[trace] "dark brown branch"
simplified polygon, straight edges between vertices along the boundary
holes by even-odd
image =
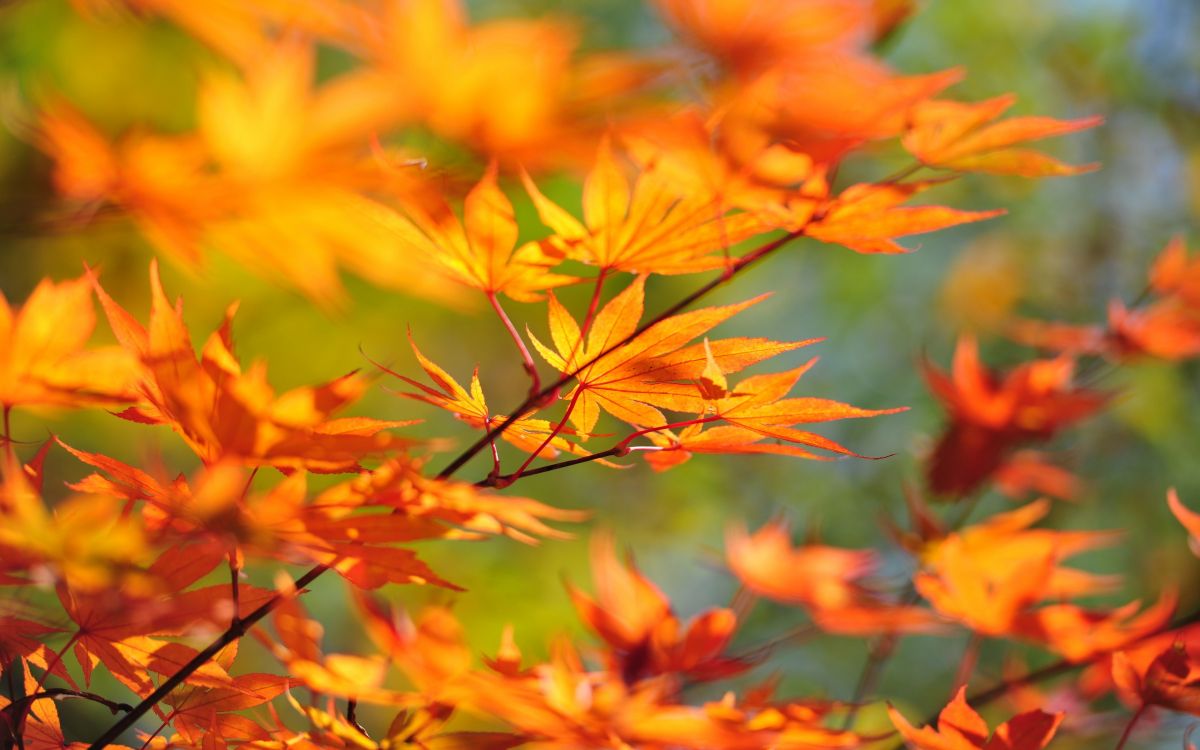
[[[479,487],[495,487],[506,486],[520,477],[525,477],[552,472],[577,465],[620,455],[624,452],[617,445],[604,451],[577,458],[562,461],[521,472],[519,476],[515,473],[501,476],[490,476],[474,484]]]
[[[62,688],[49,688],[15,700],[0,711],[0,748],[23,747],[23,739],[24,729],[35,702],[39,700],[73,698],[88,700],[104,706],[113,714],[131,711],[133,707],[125,703],[113,701],[91,692]]]
[[[89,750],[99,750],[116,741],[120,736],[196,671],[210,661],[224,648],[244,636],[249,629],[283,603],[288,596],[284,594],[277,594],[245,617],[235,619],[229,628],[176,672],[169,677],[89,746]],[[302,589],[330,568],[322,564],[312,568],[295,582],[295,590]]]
[[[804,230],[797,230],[759,247],[730,265],[721,275],[695,290],[621,340],[616,342],[571,373],[531,394],[506,417],[462,453],[436,476],[441,480],[449,477],[503,433],[520,415],[575,379],[580,371],[661,321],[681,311],[731,279],[746,268],[802,235]],[[270,613],[285,600],[285,595],[277,594],[244,618],[236,619],[226,631],[167,679],[89,746],[88,750],[101,750],[112,743],[197,670],[213,658],[225,647],[243,637],[250,628]],[[524,472],[524,475],[542,473],[605,457],[602,453]],[[295,582],[296,589],[302,589],[329,569],[324,565],[316,565]]]

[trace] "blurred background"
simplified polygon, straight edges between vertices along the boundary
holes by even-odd
[[[594,514],[570,539],[527,548],[509,540],[424,547],[420,554],[470,592],[452,599],[476,649],[493,653],[504,624],[515,624],[518,645],[536,659],[556,634],[581,632],[561,583],[589,585],[588,538],[593,528],[609,528],[685,615],[730,601],[736,586],[722,566],[723,535],[732,524],[756,528],[773,516],[789,518],[797,536],[815,535],[832,544],[885,549],[885,579],[900,583],[909,569],[879,523],[889,516],[903,522],[903,486],[920,483],[920,461],[942,428],[943,414],[926,391],[916,363],[924,356],[945,367],[960,331],[978,332],[988,363],[1006,367],[1032,355],[995,333],[1012,313],[1078,322],[1101,321],[1110,297],[1132,302],[1143,289],[1150,261],[1174,233],[1192,237],[1200,192],[1200,7],[1192,0],[1020,0],[974,3],[931,0],[881,45],[883,57],[906,74],[963,66],[968,76],[950,92],[963,101],[1016,92],[1016,113],[1068,118],[1102,114],[1105,126],[1050,143],[1047,150],[1071,163],[1102,162],[1103,169],[1079,177],[1040,180],[971,176],[940,190],[937,200],[962,208],[1007,207],[1008,216],[908,240],[919,252],[904,256],[862,256],[807,240],[712,295],[711,302],[738,301],[770,290],[776,295],[723,327],[720,334],[828,339],[772,365],[775,370],[821,356],[796,392],[871,407],[910,406],[906,413],[818,430],[858,451],[890,459],[811,462],[768,456],[698,456],[668,473],[656,474],[634,456],[629,471],[615,472],[593,464],[522,481],[510,491]],[[74,278],[85,263],[101,268],[106,288],[138,315],[148,309],[147,265],[154,251],[126,222],[83,223],[65,214],[51,186],[49,161],[24,138],[21,102],[35,93],[56,92],[111,133],[142,127],[180,133],[192,125],[198,59],[210,53],[167,21],[123,15],[85,18],[63,0],[27,0],[0,4],[0,212],[0,291],[19,304],[41,277]],[[208,335],[232,300],[241,300],[234,334],[242,361],[265,359],[277,389],[319,382],[367,365],[360,350],[415,378],[419,373],[404,336],[409,327],[424,352],[463,381],[477,363],[495,410],[519,401],[527,384],[507,338],[486,309],[446,309],[346,276],[348,305],[331,313],[213,253],[200,271],[165,262],[167,292],[182,295],[194,339]],[[1168,486],[1200,502],[1200,421],[1196,363],[1098,367],[1095,383],[1119,392],[1118,407],[1055,440],[1049,452],[1085,483],[1078,503],[1055,506],[1056,526],[1125,529],[1120,545],[1084,558],[1087,568],[1126,574],[1127,586],[1112,599],[1154,598],[1171,579],[1181,584],[1184,611],[1196,605],[1197,566],[1163,500]],[[470,2],[473,19],[565,13],[586,19],[580,26],[589,49],[655,47],[670,37],[651,9],[627,0],[579,0],[575,2]],[[21,414],[14,427],[19,439],[40,440],[51,429],[81,448],[132,460],[153,456],[182,471],[194,464],[173,434],[139,428],[97,411],[80,415]],[[856,639],[826,638],[776,650],[765,670],[784,674],[780,694],[849,697],[865,656],[866,644]],[[939,703],[956,665],[943,654],[961,648],[965,637],[907,639],[882,679],[881,693],[904,696],[911,717]],[[354,412],[384,418],[426,418],[418,434],[456,436],[462,446],[475,437],[447,415],[387,393],[400,384],[384,382]],[[360,641],[340,581],[322,579],[307,604],[326,626],[327,648],[353,651]],[[748,648],[803,623],[799,612],[760,601],[738,639]],[[649,296],[660,308],[694,288],[696,277],[655,279]],[[384,595],[408,606],[452,600],[445,592],[391,587]],[[998,675],[1013,649],[985,646],[979,675]],[[539,307],[512,304],[517,326],[546,330]],[[848,165],[849,174],[879,176],[890,171],[886,155]],[[522,190],[508,185],[524,227],[541,232]],[[51,475],[76,480],[84,469],[58,453]],[[561,178],[550,195],[577,206],[578,187]],[[977,513],[1003,508],[1011,500],[988,495]],[[488,468],[479,462],[461,476],[478,479]],[[563,293],[576,304],[584,289]]]

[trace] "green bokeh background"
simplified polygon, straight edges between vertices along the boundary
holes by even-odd
[[[903,485],[919,481],[919,460],[941,428],[942,415],[925,390],[916,365],[921,355],[946,364],[957,332],[971,322],[945,292],[948,274],[975,276],[986,297],[996,267],[995,289],[1019,288],[1019,312],[1077,322],[1100,320],[1110,296],[1132,301],[1143,288],[1147,265],[1172,234],[1192,232],[1200,191],[1200,9],[1192,0],[1013,0],[995,3],[931,1],[886,44],[882,54],[902,71],[918,74],[961,65],[969,74],[952,94],[967,101],[1015,91],[1018,111],[1066,118],[1100,113],[1106,125],[1047,146],[1068,162],[1103,162],[1102,170],[1074,178],[1039,181],[973,176],[940,190],[937,199],[962,208],[1007,207],[1007,217],[918,238],[919,253],[896,257],[862,256],[813,242],[799,244],[713,294],[711,302],[737,301],[771,289],[775,296],[721,328],[722,335],[753,334],[793,339],[823,336],[828,341],[770,364],[774,370],[822,356],[797,391],[871,407],[912,406],[905,414],[829,427],[824,433],[867,454],[896,454],[883,461],[806,462],[771,456],[701,456],[664,475],[638,463],[623,473],[592,465],[522,481],[512,491],[594,514],[573,539],[526,547],[510,541],[422,546],[422,555],[469,594],[389,587],[384,596],[407,606],[452,600],[478,651],[493,651],[505,623],[515,624],[518,643],[531,659],[543,656],[553,635],[581,632],[562,588],[563,579],[588,584],[587,541],[591,528],[610,528],[685,615],[728,602],[736,587],[720,565],[723,534],[732,523],[755,527],[782,513],[799,533],[818,531],[830,544],[882,547],[890,580],[902,581],[907,565],[880,528],[880,518],[901,514]],[[28,0],[0,6],[0,154],[0,290],[18,303],[41,277],[77,277],[83,261],[102,268],[106,288],[139,315],[146,311],[149,247],[123,224],[66,232],[49,181],[49,163],[23,140],[22,98],[57,91],[113,133],[136,125],[177,132],[190,126],[201,46],[164,22],[127,18],[83,19],[63,0]],[[449,311],[347,277],[350,305],[333,315],[213,254],[198,273],[168,262],[163,273],[169,292],[182,295],[195,339],[216,327],[228,302],[242,300],[234,331],[242,361],[266,359],[277,389],[323,381],[365,364],[359,349],[416,376],[404,333],[409,326],[425,353],[463,380],[477,362],[494,409],[518,402],[526,383],[503,331],[486,310]],[[1120,544],[1083,560],[1087,568],[1127,574],[1127,586],[1110,601],[1155,596],[1164,582],[1179,581],[1184,611],[1196,605],[1197,566],[1162,499],[1168,486],[1200,504],[1200,424],[1195,363],[1103,369],[1098,383],[1121,393],[1115,409],[1056,440],[1051,449],[1087,483],[1079,504],[1057,506],[1052,521],[1059,526],[1124,529]],[[103,413],[18,415],[16,437],[36,441],[51,429],[79,447],[130,460],[162,455],[166,465],[185,470],[194,464],[173,434],[132,426]],[[475,18],[564,11],[588,19],[582,27],[590,47],[654,46],[669,37],[651,12],[637,3],[588,0],[575,3],[523,2],[470,3]],[[865,655],[863,641],[828,638],[777,651],[762,671],[781,671],[783,695],[849,696]],[[965,637],[907,639],[885,675],[880,689],[916,717],[944,700]],[[322,579],[305,602],[325,625],[329,651],[365,648],[340,581]],[[388,394],[382,383],[354,412],[382,418],[426,418],[418,433],[474,438],[447,415]],[[804,621],[796,611],[760,602],[738,640],[748,648]],[[693,277],[652,280],[649,304],[664,307],[699,283]],[[74,706],[64,712],[69,734],[89,738],[106,717]],[[1001,366],[1028,358],[1029,352],[993,337],[985,340],[986,359]],[[849,175],[878,176],[890,171],[896,155],[886,150],[849,166]],[[975,685],[987,684],[1013,649],[989,643]],[[539,307],[512,305],[517,324],[545,330]],[[60,454],[51,458],[55,477],[78,479],[84,468]],[[1177,746],[1182,720],[1171,719],[1158,734],[1166,746]],[[526,228],[540,232],[526,198],[512,190]],[[553,195],[573,206],[579,190],[563,178]],[[1001,510],[1009,501],[988,496],[976,513]],[[271,669],[269,658],[248,655],[247,669]],[[477,462],[463,476],[483,476],[487,466]]]

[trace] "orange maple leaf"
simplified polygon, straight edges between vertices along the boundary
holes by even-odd
[[[1154,705],[1194,715],[1200,715],[1200,664],[1195,661],[1185,644],[1176,642],[1163,649],[1146,665],[1130,659],[1123,651],[1112,655],[1112,678],[1118,694],[1127,704],[1142,707]]]
[[[1173,592],[1167,592],[1155,603],[1139,613],[1140,601],[1134,601],[1112,610],[1087,609],[1070,603],[1050,604],[1023,613],[1015,620],[1015,635],[1043,645],[1074,663],[1084,662],[1097,655],[1111,652],[1161,630],[1169,621],[1175,609],[1177,597]]]
[[[412,0],[388,3],[366,26],[362,41],[369,58],[386,81],[405,81],[403,87],[392,87],[391,97],[403,108],[403,120],[421,123],[439,136],[509,165],[519,163],[531,168],[578,161],[608,123],[606,115],[620,115],[628,93],[662,71],[662,64],[610,53],[576,56],[580,31],[571,23],[560,18],[520,19],[510,17],[471,23],[462,0]]]
[[[1156,295],[1149,304],[1131,309],[1119,300],[1112,300],[1108,306],[1107,325],[1079,325],[1031,320],[1016,320],[1010,326],[1009,335],[1016,340],[1031,346],[1074,354],[1103,355],[1121,362],[1149,356],[1169,360],[1182,360],[1200,355],[1200,261],[1189,261],[1183,238],[1176,237],[1169,242],[1156,260],[1150,272],[1148,290]]]
[[[95,326],[95,313],[90,282],[83,278],[56,283],[46,279],[41,281],[19,309],[14,309],[0,292],[0,406],[7,410],[24,405],[74,407],[96,404],[116,404],[134,400],[138,369],[136,361],[120,347],[85,348]]]
[[[1019,714],[1000,725],[992,734],[981,716],[970,707],[965,698],[965,685],[959,689],[954,698],[940,713],[936,728],[927,726],[919,729],[910,724],[900,712],[889,704],[888,717],[910,746],[918,750],[1042,750],[1053,737],[1063,718],[1063,713],[1052,714],[1037,710]]]
[[[602,410],[637,427],[660,427],[668,424],[660,409],[695,414],[705,410],[705,401],[692,382],[700,378],[711,357],[724,373],[734,372],[769,357],[810,344],[813,340],[785,343],[759,338],[724,339],[698,345],[684,346],[723,321],[765,298],[759,297],[739,304],[701,309],[669,317],[634,335],[643,310],[645,276],[638,277],[598,312],[586,337],[567,309],[551,294],[549,301],[550,335],[555,348],[551,349],[530,334],[535,347],[551,366],[565,374],[575,374],[578,384],[564,398],[571,402],[569,418],[582,435],[591,435]]]
[[[687,40],[741,74],[750,75],[775,66],[801,61],[808,57],[861,46],[868,40],[874,20],[870,4],[835,0],[784,0],[766,5],[738,0],[659,0],[655,3],[671,24],[684,34]]]
[[[710,196],[715,207],[739,208],[755,214],[767,227],[799,230],[829,193],[825,170],[817,166],[809,155],[759,129],[725,125],[718,117],[706,118],[697,110],[686,110],[672,118],[655,121],[636,131],[622,135],[622,141],[644,173],[651,173],[673,184],[680,195]]]
[[[433,202],[424,210],[414,207],[408,212],[430,241],[423,251],[436,261],[454,281],[479,290],[488,295],[503,293],[516,300],[528,302],[540,300],[544,290],[578,281],[574,277],[553,273],[549,270],[562,261],[562,256],[545,252],[541,243],[530,242],[517,246],[518,227],[511,203],[497,185],[494,161],[480,181],[466,196],[461,223],[446,204]]]
[[[654,468],[661,471],[686,461],[692,453],[769,453],[821,460],[823,456],[813,453],[800,445],[858,457],[862,456],[829,439],[808,431],[795,429],[795,425],[855,418],[864,418],[901,412],[907,408],[876,410],[862,409],[831,400],[811,397],[784,398],[797,381],[816,362],[815,358],[803,366],[786,372],[752,376],[745,379],[735,388],[706,403],[711,415],[699,418],[676,433],[665,430],[647,431],[646,437],[661,450],[646,452],[646,460]]]
[[[478,376],[478,368],[472,373],[469,392],[440,367],[422,354],[410,336],[410,344],[421,367],[437,388],[432,388],[411,378],[381,367],[386,372],[419,389],[419,393],[399,392],[398,395],[424,402],[453,413],[456,417],[477,430],[490,430],[499,419],[490,413]],[[504,439],[526,452],[540,451],[537,457],[550,459],[555,457],[562,451],[582,456],[590,455],[590,452],[558,435],[551,436],[555,431],[549,421],[531,417],[532,411],[507,422],[502,435]],[[559,433],[571,433],[570,428],[562,428]],[[613,466],[610,462],[600,461],[606,465]]]
[[[601,144],[596,163],[584,182],[583,223],[545,197],[526,174],[525,184],[543,223],[556,233],[544,242],[568,257],[599,267],[602,275],[615,270],[637,273],[681,274],[723,267],[728,258],[713,254],[770,228],[751,213],[725,215],[728,207],[706,191],[697,194],[685,192],[676,180],[666,179],[652,163],[641,173],[631,189],[613,153],[607,138]]]
[[[726,561],[741,583],[752,591],[776,601],[804,606],[820,627],[828,632],[862,635],[889,632],[927,632],[938,629],[941,623],[933,613],[923,608],[890,604],[865,582],[878,566],[877,556],[871,550],[853,550],[812,543],[792,548],[787,528],[783,523],[771,523],[751,535],[740,528],[733,528],[726,534]]]
[[[973,338],[964,336],[958,342],[950,375],[945,374],[926,362],[923,369],[931,391],[947,408],[951,421],[927,463],[927,477],[930,489],[936,493],[960,496],[968,494],[993,475],[1015,448],[1024,443],[1048,439],[1065,426],[1089,416],[1107,403],[1109,395],[1071,386],[1075,362],[1068,356],[1025,363],[1002,375],[990,373],[980,362],[977,345]]]
[[[197,361],[179,306],[170,305],[161,285],[156,263],[151,264],[152,304],[148,329],[140,324],[93,281],[116,336],[130,354],[140,359],[146,371],[139,388],[146,404],[124,411],[121,416],[143,423],[169,425],[207,465],[231,458],[253,466],[268,465],[283,469],[340,472],[356,470],[360,459],[402,442],[381,431],[412,422],[391,422],[359,417],[332,419],[331,414],[349,405],[363,394],[368,382],[354,372],[317,387],[298,388],[276,396],[266,380],[264,364],[259,363],[244,372],[232,352],[232,318],[237,305],[228,309],[224,323],[207,341]]]
[[[966,211],[940,206],[900,206],[915,194],[939,183],[933,181],[902,183],[867,183],[852,185],[828,202],[820,218],[809,223],[804,231],[807,236],[826,242],[842,245],[860,253],[904,253],[910,251],[894,241],[896,237],[930,232],[961,224],[983,220],[1004,214],[1005,210]]]
[[[1017,117],[992,123],[1017,100],[1012,94],[977,103],[931,100],[919,103],[911,112],[912,125],[902,138],[903,146],[925,165],[965,172],[984,172],[1032,177],[1071,175],[1095,170],[1099,165],[1070,166],[1036,151],[1012,146],[1021,143],[1069,133],[1098,126],[1104,118],[1092,117],[1070,120],[1058,120],[1046,117]]]
[[[1040,500],[1010,512],[998,514],[980,523],[927,544],[921,555],[922,568],[913,578],[915,589],[940,613],[962,623],[976,632],[993,636],[1014,635],[1023,615],[1034,605],[1044,600],[1080,596],[1107,590],[1116,584],[1116,579],[1062,566],[1061,562],[1072,555],[1113,542],[1112,532],[1068,531],[1028,528],[1050,510],[1050,501]]]
[[[323,305],[334,307],[345,300],[338,272],[341,265],[382,286],[403,289],[442,301],[461,300],[461,289],[422,263],[427,240],[393,208],[372,197],[394,182],[364,151],[369,137],[393,118],[394,98],[380,94],[386,83],[370,71],[354,72],[313,88],[315,54],[311,45],[293,39],[275,44],[240,75],[226,69],[205,74],[198,92],[196,132],[169,136],[132,132],[112,142],[69,106],[57,102],[43,111],[38,145],[56,161],[55,183],[65,197],[93,208],[108,203],[124,211],[157,249],[192,266],[203,261],[205,247],[214,247],[264,276],[292,285]]]
[[[729,609],[710,609],[693,618],[685,627],[675,615],[666,596],[628,560],[624,565],[618,560],[611,537],[600,533],[593,538],[591,559],[596,591],[594,599],[570,585],[568,591],[580,617],[607,645],[605,656],[608,669],[627,684],[658,675],[677,673],[691,680],[702,681],[727,677],[749,669],[753,665],[747,661],[723,655],[737,627],[737,616]]]

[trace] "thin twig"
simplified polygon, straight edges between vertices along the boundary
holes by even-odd
[[[1142,704],[1129,719],[1116,746],[1115,750],[1123,750],[1135,727],[1148,708],[1148,704]]]
[[[486,294],[488,299],[520,353],[524,369],[531,379],[529,394],[537,394],[541,389],[541,380],[535,363],[528,348],[520,334],[502,306],[497,296],[493,291]]]
[[[760,247],[739,259],[720,275],[692,292],[653,318],[647,321],[621,340],[615,342],[569,373],[565,374],[535,394],[531,394],[505,417],[461,453],[437,474],[437,478],[442,479],[451,476],[532,407],[543,401],[556,390],[574,381],[580,373],[595,362],[637,337],[654,325],[678,313],[733,278],[745,269],[801,236],[805,231],[801,229],[789,233]]]

